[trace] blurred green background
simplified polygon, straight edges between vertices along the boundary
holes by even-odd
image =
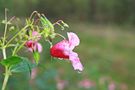
[[[135,0],[0,0],[0,20],[2,20],[4,16],[4,12],[5,8],[8,8],[10,17],[15,16],[21,18],[29,17],[31,13],[35,10],[46,15],[52,22],[61,19],[68,23],[70,27],[68,31],[72,31],[78,34],[80,38],[81,42],[79,46],[74,50],[79,53],[79,56],[84,66],[84,71],[80,74],[74,71],[70,63],[66,61],[51,58],[49,52],[49,44],[46,42],[43,43],[44,50],[41,56],[40,64],[37,69],[33,70],[33,73],[37,73],[36,74],[34,79],[30,79],[29,73],[23,73],[25,74],[20,73],[15,74],[11,77],[9,81],[7,90],[135,90],[135,31]],[[23,55],[28,57],[32,59],[32,55],[24,53]],[[1,74],[0,77],[0,87],[3,80],[3,75]],[[0,27],[0,35],[2,35],[2,23]],[[61,33],[66,36],[65,31]],[[2,68],[0,72],[3,73]]]

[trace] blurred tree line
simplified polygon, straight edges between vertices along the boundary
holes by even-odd
[[[77,19],[86,21],[99,22],[114,22],[121,23],[126,22],[131,23],[135,23],[135,0],[0,0],[0,13],[3,14],[4,10],[4,8],[8,8],[14,15],[23,16],[28,16],[32,11],[36,10],[43,13],[47,14],[47,16],[55,18],[59,17],[64,18]]]

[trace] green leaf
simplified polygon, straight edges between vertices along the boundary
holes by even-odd
[[[11,72],[30,72],[31,74],[31,70],[35,67],[36,67],[36,64],[34,64],[27,59],[28,58],[22,57],[21,56],[22,61],[19,63],[15,65],[11,68]]]
[[[39,52],[34,52],[33,54],[36,64],[40,63],[39,62],[40,56]]]
[[[21,62],[22,61],[21,57],[16,56],[12,56],[6,59],[3,59],[0,63],[4,66],[10,67],[15,65]]]

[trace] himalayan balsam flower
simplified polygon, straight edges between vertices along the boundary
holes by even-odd
[[[114,82],[111,82],[108,86],[108,90],[115,90],[116,88],[116,86]]]
[[[37,67],[36,69],[35,67],[33,70],[32,68],[31,77],[32,80],[36,78],[38,71]]]
[[[95,86],[95,82],[92,81],[88,79],[85,79],[81,81],[78,83],[78,86],[83,88],[88,89]]]
[[[64,80],[59,79],[61,78],[56,78],[56,83],[57,81],[56,85],[58,90],[64,90],[68,85],[68,81]]]
[[[81,63],[77,53],[75,52],[73,52],[73,48],[74,50],[75,46],[78,46],[80,42],[79,38],[78,37],[75,33],[71,32],[69,32],[67,33],[68,37],[68,40],[66,39],[63,40],[54,45],[50,50],[50,52],[53,57],[65,59],[69,59],[71,62],[74,69],[75,70],[83,71],[83,67]]]
[[[40,53],[41,51],[42,53],[42,46],[39,42],[38,44],[38,40],[40,40],[41,36],[37,31],[33,31],[32,33],[32,37],[34,37],[34,39],[32,40],[27,41],[25,44],[25,45],[28,49],[30,52],[35,52],[36,51]]]
[[[33,31],[32,33],[32,37],[34,37],[34,41],[37,41],[41,39],[41,35],[36,31]]]

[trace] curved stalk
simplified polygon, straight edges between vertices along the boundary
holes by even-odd
[[[21,29],[18,33],[13,36],[15,37],[13,37],[7,42],[6,47],[19,35],[22,31],[29,27],[27,24],[25,27]]]

